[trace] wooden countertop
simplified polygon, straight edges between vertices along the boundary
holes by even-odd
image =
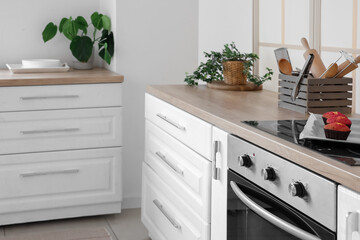
[[[264,90],[251,92],[243,92],[225,91],[210,89],[205,86],[192,87],[184,85],[154,85],[147,88],[148,93],[157,97],[228,132],[234,134],[285,158],[330,179],[356,191],[360,193],[360,167],[352,167],[308,149],[269,134],[242,123],[240,121],[249,120],[284,120],[307,119],[307,115],[284,109],[278,107],[277,93]],[[359,114],[350,116],[360,118]]]
[[[102,83],[120,83],[124,81],[124,76],[118,74],[102,68],[95,68],[91,70],[79,70],[71,69],[67,72],[53,73],[31,73],[13,74],[8,70],[0,69],[0,87],[19,86],[51,85],[72,84]]]

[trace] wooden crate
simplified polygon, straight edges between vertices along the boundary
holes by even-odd
[[[281,74],[279,76],[279,107],[288,109],[303,113],[308,113],[308,112],[321,114],[330,111],[339,111],[345,114],[347,113],[351,113],[352,109],[352,78],[330,78],[326,79],[306,78],[301,82],[298,98],[294,101],[291,100],[291,93],[295,83],[297,76],[292,76]]]

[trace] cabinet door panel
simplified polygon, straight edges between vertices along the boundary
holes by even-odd
[[[106,147],[114,147],[122,145],[122,125],[121,121],[122,111],[121,107],[105,108],[82,109],[47,111],[14,112],[0,113],[0,154],[24,153],[29,152],[48,151]]]
[[[213,126],[213,133],[212,138],[215,147],[215,142],[217,142],[217,151],[216,156],[214,155],[212,160],[218,170],[219,175],[216,180],[213,175],[212,179],[211,214],[211,239],[227,239],[227,180],[227,133]]]
[[[337,225],[338,231],[338,240],[360,240],[360,193],[355,192],[340,185],[338,188],[338,227]]]

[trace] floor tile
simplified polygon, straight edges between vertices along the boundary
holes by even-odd
[[[115,234],[119,240],[149,240],[148,233],[141,221],[141,209],[125,209],[119,214],[107,215],[105,216],[112,230]]]
[[[5,236],[12,236],[16,235],[32,233],[41,232],[47,232],[59,230],[63,230],[75,228],[91,228],[106,227],[113,236],[113,234],[104,216],[95,216],[93,217],[89,217],[77,218],[57,220],[30,223],[10,225],[8,226],[4,226],[4,230]]]

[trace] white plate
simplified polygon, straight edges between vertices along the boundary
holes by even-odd
[[[309,113],[311,114],[310,115],[303,130],[300,134],[299,138],[302,139],[311,139],[327,141],[336,142],[351,143],[360,144],[360,119],[350,118],[349,118],[352,122],[351,128],[351,132],[347,140],[340,140],[330,139],[326,138],[324,131],[324,123],[322,119],[322,115]]]
[[[33,68],[25,67],[21,64],[6,64],[7,68],[13,73],[42,73],[61,72],[65,72],[69,71],[70,67],[66,64],[68,63],[64,63],[57,67],[47,67],[37,68],[39,67]]]
[[[25,59],[23,60],[22,61],[22,67],[27,68],[44,68],[57,67],[61,67],[61,61],[58,59]]]

